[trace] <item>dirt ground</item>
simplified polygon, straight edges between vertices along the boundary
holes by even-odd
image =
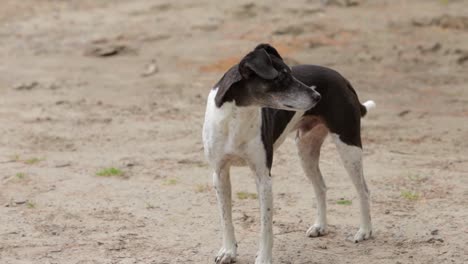
[[[325,7],[318,1],[239,1],[63,0],[2,0],[0,13],[0,263],[211,263],[221,244],[221,235],[215,196],[211,186],[211,172],[204,160],[201,139],[201,130],[207,93],[226,69],[260,42],[273,43],[290,64],[309,63],[324,65],[337,69],[352,82],[362,101],[373,99],[378,105],[363,121],[363,139],[365,151],[365,174],[371,191],[374,238],[356,245],[348,239],[357,231],[359,219],[357,195],[340,162],[334,146],[327,141],[322,152],[321,166],[328,186],[330,234],[320,238],[306,238],[305,232],[316,216],[313,190],[300,168],[292,134],[276,154],[273,171],[275,215],[274,263],[468,263],[468,2],[463,0],[364,0],[345,5],[333,2]],[[238,168],[233,170],[234,219],[239,247],[238,263],[253,263],[257,249],[259,218],[254,179],[246,169]],[[115,168],[114,176],[97,176],[107,168]]]

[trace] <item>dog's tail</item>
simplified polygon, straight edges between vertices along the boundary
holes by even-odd
[[[376,107],[376,103],[372,100],[369,100],[360,105],[361,118],[362,117],[364,117],[370,109],[374,108]],[[357,100],[359,100],[356,92],[348,80],[345,79],[346,82],[349,89],[353,92],[356,97]]]
[[[370,100],[368,101],[367,101],[360,105],[361,115],[361,117],[364,117],[370,109],[374,108],[376,107],[376,103],[374,101]]]

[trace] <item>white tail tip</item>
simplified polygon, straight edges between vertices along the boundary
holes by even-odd
[[[374,101],[370,100],[363,103],[363,104],[365,107],[368,112],[371,109],[376,107],[376,105]]]

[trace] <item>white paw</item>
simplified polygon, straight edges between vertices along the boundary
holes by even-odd
[[[306,235],[309,237],[317,237],[326,235],[328,232],[327,227],[324,225],[314,224],[307,230]]]
[[[228,264],[235,263],[236,261],[236,247],[235,245],[233,249],[231,249],[221,248],[216,258],[215,259],[215,263],[218,264]]]
[[[255,263],[256,264],[270,264],[272,263],[271,258],[272,257],[268,258],[270,257],[261,257],[257,256]]]
[[[357,243],[362,241],[365,240],[369,239],[372,235],[372,228],[360,228],[358,232],[355,234],[354,238],[354,242]]]

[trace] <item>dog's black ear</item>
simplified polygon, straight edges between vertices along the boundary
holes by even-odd
[[[259,76],[264,79],[271,80],[278,76],[278,71],[273,67],[271,59],[268,54],[264,49],[259,49],[251,52],[240,62],[239,67],[241,75],[245,78],[248,78],[250,75],[248,69],[254,72]]]
[[[218,89],[215,99],[215,103],[217,107],[221,107],[223,103],[227,101],[226,95],[231,87],[232,86],[236,83],[242,80],[242,77],[239,71],[239,68],[237,64],[229,69],[215,86],[219,88]]]
[[[265,43],[261,43],[263,44],[259,44],[255,49],[256,50],[260,49],[264,49],[268,54],[275,56],[281,59],[283,59],[275,48],[269,44]]]
[[[234,100],[234,98],[240,99],[239,98],[242,93],[242,86],[236,88],[239,89],[230,89],[243,79],[247,79],[251,77],[253,73],[254,73],[264,79],[271,80],[277,77],[279,73],[273,66],[271,59],[265,49],[258,49],[251,52],[244,57],[239,64],[234,66],[229,69],[215,86],[219,88],[215,97],[215,103],[217,107],[221,107],[224,102]]]

